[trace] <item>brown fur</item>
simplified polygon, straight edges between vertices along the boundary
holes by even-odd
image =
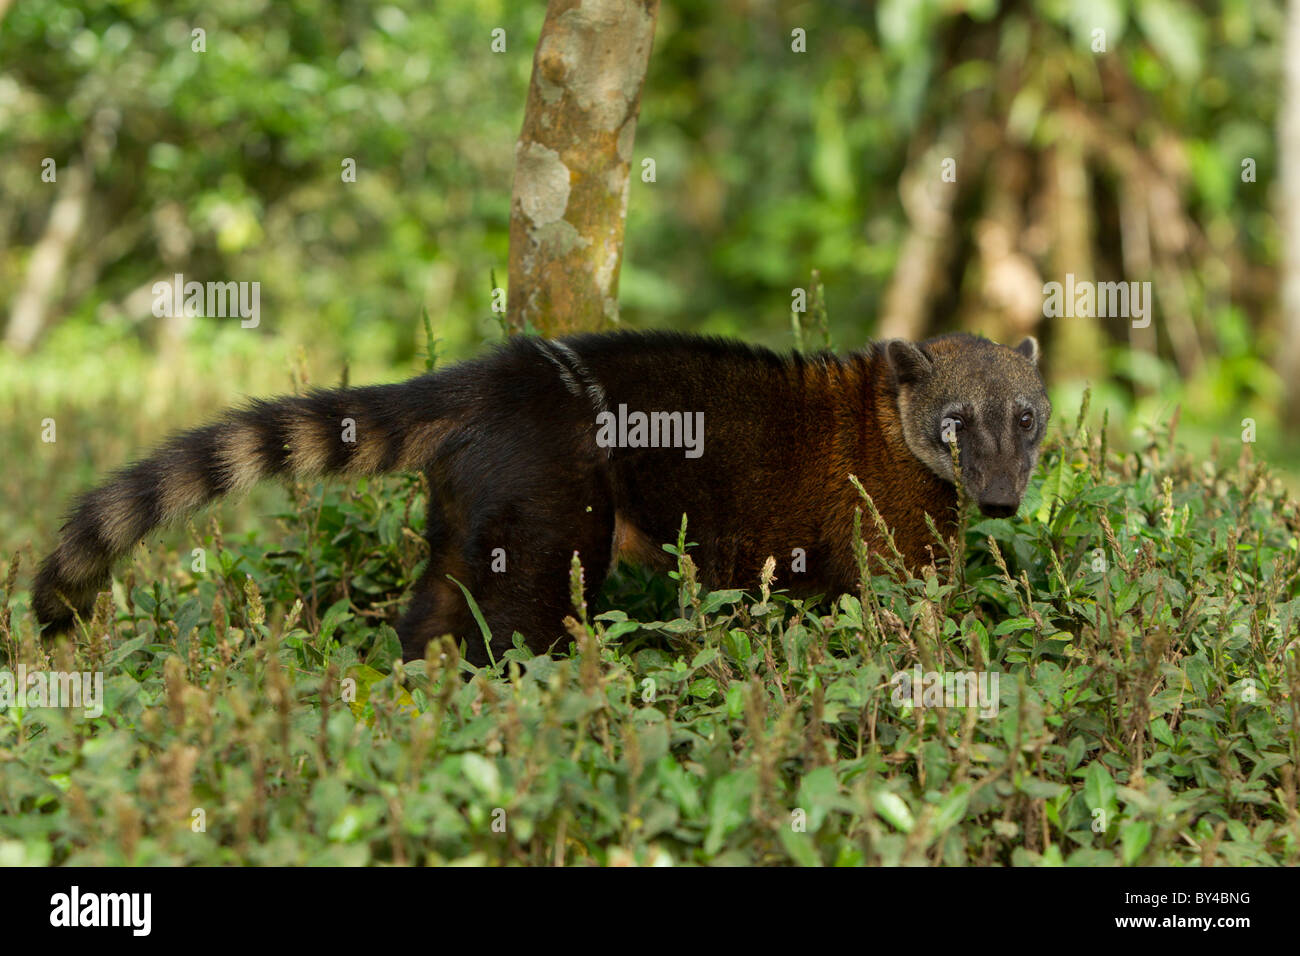
[[[457,582],[469,589],[490,627],[494,652],[507,649],[516,630],[539,652],[564,635],[561,621],[570,612],[569,566],[575,551],[583,561],[589,593],[595,591],[618,559],[664,567],[663,542],[675,541],[684,512],[701,576],[709,586],[753,587],[767,558],[776,558],[778,586],[803,595],[841,593],[859,583],[853,536],[854,514],[864,503],[848,477],[855,474],[874,501],[912,570],[931,560],[937,544],[925,523],[928,514],[944,536],[956,527],[951,447],[938,436],[945,416],[960,416],[965,427],[955,436],[968,489],[991,514],[1015,511],[1051,410],[1035,365],[1038,347],[1030,339],[1014,350],[968,336],[874,346],[847,357],[783,355],[730,342],[676,335],[621,333],[579,336],[555,342],[519,337],[486,357],[397,385],[331,391],[256,403],[209,426],[178,436],[78,501],[57,549],[40,566],[33,605],[50,633],[65,629],[88,610],[115,561],[155,526],[177,520],[220,495],[238,492],[267,477],[371,474],[423,468],[431,491],[426,533],[431,555],[398,631],[407,657],[420,656],[428,642],[448,632],[466,641],[469,659],[483,663],[488,655]],[[607,443],[610,416],[619,410],[660,416],[680,429],[661,433],[685,439],[687,424],[704,423],[699,449]],[[869,549],[884,547],[868,519],[862,524]],[[796,567],[795,548],[802,551],[807,568]],[[506,571],[492,570],[503,555]]]

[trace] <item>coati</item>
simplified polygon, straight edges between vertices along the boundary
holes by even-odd
[[[779,584],[796,594],[841,593],[857,586],[852,515],[863,502],[847,476],[854,473],[873,498],[911,568],[929,560],[928,512],[945,537],[955,529],[957,497],[950,441],[956,442],[965,490],[987,516],[1014,515],[1037,457],[1051,409],[1037,365],[1039,345],[1030,337],[1013,349],[963,333],[915,343],[892,339],[849,355],[788,355],[717,338],[661,333],[614,332],[553,340],[517,336],[487,355],[397,384],[316,391],[305,396],[258,400],[203,427],[175,436],[77,501],[55,550],[40,564],[32,604],[47,634],[67,630],[109,582],[111,567],[151,530],[268,477],[359,476],[422,468],[430,486],[426,535],[431,555],[398,630],[406,658],[420,657],[429,641],[449,633],[464,641],[471,662],[486,663],[488,653],[455,578],[473,594],[492,633],[492,650],[498,658],[518,630],[537,653],[555,644],[570,608],[570,561],[579,552],[589,591],[596,591],[619,558],[660,566],[686,512],[701,577],[710,586],[754,586],[769,554],[787,568]],[[869,521],[864,523],[868,548],[881,546]]]

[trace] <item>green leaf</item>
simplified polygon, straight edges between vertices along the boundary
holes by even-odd
[[[810,867],[822,866],[822,862],[815,849],[811,832],[795,832],[790,825],[781,825],[778,830],[780,841],[797,866]]]
[[[496,800],[500,794],[501,784],[499,771],[495,762],[473,752],[468,752],[461,755],[461,770],[465,777],[486,797],[490,800]]]
[[[464,596],[475,620],[478,625],[487,653],[489,661],[491,667],[495,668],[496,663],[491,646],[491,632],[476,602],[466,587],[449,573],[446,578],[456,584]]]
[[[801,781],[797,797],[798,805],[808,812],[807,827],[809,833],[815,833],[822,827],[829,812],[835,808],[839,795],[839,785],[832,767],[820,767],[805,775]]]
[[[1067,745],[1065,754],[1067,770],[1072,770],[1079,765],[1084,755],[1086,748],[1086,744],[1082,734],[1076,734]]]
[[[1144,820],[1128,822],[1121,829],[1121,835],[1122,858],[1125,865],[1132,865],[1139,860],[1152,838],[1152,828],[1150,823]]]
[[[969,802],[971,783],[965,782],[957,786],[938,803],[934,819],[935,835],[941,834],[959,823],[965,816]]]
[[[705,666],[718,658],[719,654],[717,647],[708,647],[697,653],[690,664],[690,670],[696,670]]]
[[[1174,747],[1175,741],[1171,729],[1165,719],[1163,717],[1154,719],[1150,723],[1150,727],[1153,738],[1160,743],[1170,747]]]
[[[1065,455],[1060,455],[1046,476],[1042,484],[1042,502],[1035,517],[1041,523],[1047,523],[1054,509],[1058,510],[1073,497],[1076,473]]]
[[[743,590],[737,589],[715,590],[707,594],[701,603],[701,611],[707,615],[715,612],[724,605],[735,603],[743,598],[744,594]]]
[[[1040,779],[1035,777],[1026,777],[1021,779],[1018,786],[1021,792],[1034,799],[1053,799],[1069,789],[1064,784]]]
[[[719,693],[719,688],[716,680],[710,676],[692,681],[689,686],[689,691],[692,696],[698,699],[705,700]]]
[[[1087,771],[1084,787],[1085,800],[1090,811],[1103,810],[1109,817],[1116,806],[1117,787],[1113,779],[1100,760],[1094,760]]]
[[[144,648],[149,644],[151,639],[149,635],[142,635],[130,639],[115,647],[105,659],[104,665],[106,669],[113,669],[118,667],[132,654]]]
[[[332,604],[327,610],[323,617],[317,637],[318,646],[323,646],[331,639],[336,628],[345,621],[352,619],[353,615],[350,611],[350,602],[346,597]]]
[[[607,640],[615,640],[627,634],[633,633],[641,628],[642,625],[634,621],[619,621],[606,629],[603,637]]]
[[[1138,20],[1147,39],[1183,83],[1195,80],[1201,74],[1204,29],[1200,16],[1185,4],[1174,0],[1145,0],[1134,5]]]
[[[724,843],[725,837],[748,820],[751,795],[756,782],[755,772],[749,768],[727,774],[717,780],[710,795],[709,814],[709,829],[704,844],[705,853],[717,853]]]
[[[888,791],[881,791],[876,794],[874,802],[875,808],[878,815],[897,829],[904,833],[910,833],[915,825],[915,821],[906,803],[898,795]]]

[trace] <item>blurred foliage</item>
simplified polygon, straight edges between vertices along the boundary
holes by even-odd
[[[465,344],[490,327],[474,323],[489,301],[488,269],[505,257],[512,150],[532,55],[523,37],[537,32],[543,10],[534,6],[473,2],[407,8],[363,3],[236,2],[216,8],[202,3],[17,4],[1,28],[0,137],[9,143],[1,188],[7,255],[0,270],[0,292],[10,291],[21,278],[25,247],[40,233],[52,190],[33,189],[32,172],[47,155],[63,166],[79,158],[88,132],[99,124],[113,143],[95,170],[95,201],[62,304],[66,331],[78,344],[160,334],[147,309],[125,303],[132,292],[170,275],[261,281],[267,334],[327,344],[335,363],[340,355],[387,361],[411,356],[423,303]],[[516,38],[513,55],[492,55],[487,46],[488,23],[504,25]],[[357,183],[340,182],[343,158],[356,159]],[[191,28],[205,28],[206,53],[191,52]]]
[[[662,6],[635,152],[656,159],[657,183],[633,177],[621,294],[626,324],[723,333],[786,346],[791,293],[820,269],[836,343],[853,348],[873,336],[909,230],[899,181],[956,129],[987,155],[1027,155],[1032,172],[1018,194],[1027,258],[1044,279],[1061,278],[1048,238],[1060,213],[1035,211],[1051,188],[1037,162],[1076,142],[1090,156],[1087,219],[1099,278],[1122,266],[1106,258],[1122,245],[1115,142],[1151,157],[1176,200],[1169,217],[1193,236],[1157,287],[1177,291],[1181,312],[1155,311],[1160,337],[1138,344],[1119,320],[1104,324],[1091,364],[1098,406],[1120,423],[1163,422],[1183,403],[1185,437],[1204,453],[1213,441],[1239,442],[1243,417],[1257,420],[1259,449],[1272,459],[1287,455],[1278,427],[1276,229],[1272,214],[1281,3],[1094,0],[886,0],[880,4],[670,0]],[[493,271],[504,282],[513,151],[544,5],[471,0],[425,4],[247,0],[224,4],[23,0],[0,19],[0,305],[11,305],[48,221],[57,186],[39,181],[42,159],[93,165],[93,193],[36,352],[20,357],[0,347],[0,402],[53,415],[85,407],[86,377],[144,378],[161,361],[185,384],[211,375],[221,396],[284,391],[284,377],[243,368],[241,334],[284,356],[305,345],[316,378],[397,379],[418,368],[422,309],[430,312],[444,357],[461,358],[500,333],[489,308]],[[1006,335],[986,291],[993,265],[976,250],[981,223],[996,216],[1004,174],[995,163],[963,162],[959,193],[922,334],[964,327]],[[151,316],[151,284],[179,272],[191,279],[260,281],[263,324],[243,331],[218,318],[176,323]],[[1080,365],[1062,318],[1040,328],[1060,402],[1073,405],[1085,383],[1070,377]],[[192,420],[204,406],[174,394],[149,435]],[[1257,160],[1259,183],[1240,182],[1242,156]],[[506,30],[507,52],[491,52],[491,30]],[[793,30],[805,30],[808,53],[791,52]],[[357,161],[357,182],[340,181],[345,158]],[[28,411],[21,419],[24,443],[40,424]],[[1108,53],[1092,52],[1093,30],[1104,29]],[[193,29],[204,29],[205,53],[193,52]]]

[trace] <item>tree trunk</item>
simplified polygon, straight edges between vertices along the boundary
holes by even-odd
[[[63,276],[71,250],[81,229],[91,192],[91,176],[86,164],[67,166],[59,171],[58,194],[53,204],[46,229],[32,252],[23,285],[14,297],[5,336],[5,343],[16,352],[24,353],[30,350],[46,325],[49,311],[61,291],[60,280]]]
[[[1278,368],[1286,389],[1284,412],[1286,425],[1292,433],[1300,432],[1300,170],[1294,158],[1300,150],[1300,0],[1289,2],[1283,54],[1284,84],[1279,111],[1280,117],[1278,151],[1281,182],[1279,216],[1284,245],[1282,272],[1281,303],[1283,324]]]
[[[943,284],[941,276],[952,230],[952,211],[958,188],[957,183],[940,181],[940,163],[947,155],[956,158],[958,175],[966,175],[962,130],[949,130],[903,173],[899,187],[900,196],[908,221],[908,231],[899,251],[897,266],[883,298],[881,318],[875,336],[882,340],[896,338],[915,340],[923,338],[930,324],[930,307],[932,300]]]
[[[523,126],[516,150],[511,212],[507,320],[513,332],[532,326],[546,337],[604,327],[618,321],[617,295],[635,130],[658,10],[658,0],[550,0],[536,51]]]
[[[1092,253],[1091,191],[1083,151],[1078,143],[1063,140],[1054,147],[1047,157],[1047,168],[1051,177],[1050,191],[1057,230],[1057,245],[1053,252],[1053,280],[1064,283],[1071,272],[1079,279],[1095,281],[1095,270]],[[1096,381],[1106,372],[1102,360],[1103,337],[1098,317],[1062,314],[1054,319],[1052,369],[1060,380]]]

